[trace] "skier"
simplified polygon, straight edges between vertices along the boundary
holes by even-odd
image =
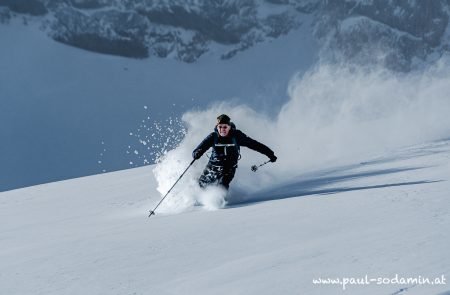
[[[228,189],[230,183],[234,177],[240,155],[240,146],[244,146],[259,152],[267,156],[271,162],[275,162],[277,158],[272,150],[263,144],[249,137],[241,131],[236,129],[236,126],[231,121],[230,117],[224,114],[217,117],[217,123],[213,132],[208,135],[198,146],[192,153],[194,159],[199,159],[209,148],[213,148],[209,161],[199,179],[199,183],[200,187],[204,188],[212,184],[220,185]]]

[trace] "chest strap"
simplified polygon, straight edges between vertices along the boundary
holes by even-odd
[[[234,147],[237,145],[233,144],[215,144],[216,147],[224,147],[224,155],[227,156],[227,147]]]
[[[225,157],[227,154],[227,147],[235,147],[237,151],[239,156],[238,159],[242,158],[241,157],[240,152],[240,147],[237,143],[236,139],[233,135],[232,138],[231,137],[233,143],[231,144],[224,144],[218,143],[219,137],[217,133],[215,131],[214,136],[214,146],[217,147],[224,147],[224,151]]]

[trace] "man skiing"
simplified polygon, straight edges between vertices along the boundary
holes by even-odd
[[[200,187],[204,188],[212,184],[220,185],[228,189],[230,183],[234,177],[240,155],[240,146],[245,146],[267,156],[271,162],[275,162],[277,158],[272,150],[263,144],[249,137],[241,131],[236,129],[235,125],[231,121],[230,117],[224,114],[217,117],[217,123],[213,132],[208,135],[197,147],[192,154],[194,159],[199,159],[209,148],[213,148],[209,161],[199,179],[199,183]]]

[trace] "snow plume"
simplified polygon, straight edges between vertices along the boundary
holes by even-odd
[[[152,164],[164,155],[167,151],[172,149],[177,146],[180,141],[184,138],[186,131],[180,119],[176,117],[169,117],[162,121],[153,120],[150,114],[148,114],[145,119],[142,120],[138,128],[129,132],[129,136],[135,139],[128,146],[126,153],[129,157],[129,165],[135,167]]]
[[[277,132],[282,139],[277,147],[280,155],[294,155],[280,167],[287,171],[291,170],[322,167],[324,165],[358,161],[389,149],[450,136],[450,100],[448,96],[450,92],[450,66],[443,60],[439,65],[425,71],[406,74],[393,73],[384,69],[376,69],[340,68],[336,66],[321,66],[307,74],[293,79],[289,88],[290,100],[281,110],[275,123]],[[288,138],[292,139],[288,145]]]
[[[213,129],[217,115],[227,113],[241,131],[272,148],[278,157],[278,162],[261,167],[256,173],[250,171],[251,165],[267,161],[266,157],[243,147],[241,149],[242,158],[235,178],[231,184],[232,190],[226,199],[231,203],[239,203],[245,194],[269,187],[307,172],[365,160],[389,149],[450,136],[450,97],[450,68],[447,62],[442,62],[438,65],[425,71],[406,74],[400,74],[381,69],[371,70],[322,65],[307,73],[293,78],[288,89],[290,100],[283,106],[276,117],[270,118],[244,105],[217,104],[204,110],[186,112],[182,118],[187,128],[186,136],[177,148],[166,154],[154,170],[161,193],[166,193],[192,159],[191,152]],[[172,212],[183,210],[203,201],[209,194],[198,189],[197,180],[208,159],[204,156],[200,160],[196,161],[179,185],[176,191],[165,204],[165,210]],[[225,202],[212,199],[213,207],[220,208]],[[214,195],[211,191],[208,196]]]

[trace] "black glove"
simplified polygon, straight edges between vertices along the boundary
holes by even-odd
[[[193,158],[197,160],[202,156],[202,154],[200,150],[194,150],[192,154]]]
[[[277,158],[274,154],[273,154],[269,156],[270,161],[272,162],[276,162]]]

